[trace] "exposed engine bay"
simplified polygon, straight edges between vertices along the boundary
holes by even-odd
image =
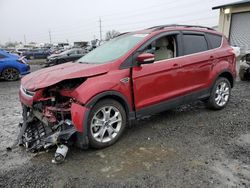
[[[68,150],[67,145],[73,144],[74,140],[74,134],[76,131],[71,119],[71,104],[76,100],[71,96],[71,92],[85,80],[82,78],[72,80],[65,80],[57,84],[38,91],[39,95],[38,99],[33,101],[32,107],[22,104],[23,112],[22,114],[23,118],[23,122],[20,123],[20,131],[17,140],[15,144],[24,145],[28,151],[33,152],[38,152],[49,148],[56,145],[58,146],[58,151],[65,152],[60,155],[56,153],[54,162],[62,162],[64,159]],[[28,91],[21,86],[20,90],[27,95],[34,96],[36,92]]]

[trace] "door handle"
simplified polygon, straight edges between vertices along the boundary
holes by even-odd
[[[175,63],[174,65],[173,63],[173,67],[177,68],[180,67],[179,64]]]

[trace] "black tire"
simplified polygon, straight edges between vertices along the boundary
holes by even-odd
[[[1,76],[5,79],[3,80],[10,81],[15,81],[19,79],[20,73],[17,69],[13,68],[7,68],[3,70]]]
[[[242,81],[246,81],[247,80],[246,77],[246,71],[242,69],[240,69],[239,74],[240,80]]]
[[[212,89],[210,96],[207,101],[206,103],[208,108],[215,110],[220,110],[224,108],[225,108],[228,103],[230,99],[231,93],[231,85],[228,79],[223,77],[219,77],[216,81]],[[224,87],[228,88],[227,92],[223,93],[219,88],[220,88],[222,84],[226,84],[226,86]],[[221,99],[219,100],[218,100],[220,97],[221,95]],[[224,96],[223,99],[222,101],[222,96]],[[218,92],[219,90],[219,94]],[[220,102],[221,100],[221,104]],[[225,90],[226,92],[226,89]],[[229,97],[226,97],[227,96]]]
[[[61,64],[66,63],[66,60],[64,59],[60,59],[62,60],[57,60],[55,65],[57,65]]]
[[[111,99],[106,99],[99,101],[91,110],[88,121],[88,133],[89,143],[92,148],[100,149],[103,148],[110,146],[116,142],[121,136],[125,129],[126,124],[127,120],[126,113],[123,107],[120,103],[115,100]],[[109,129],[110,125],[106,125],[105,123],[98,123],[103,125],[99,126],[100,127],[92,127],[93,123],[94,122],[95,122],[94,116],[97,117],[97,115],[101,115],[102,112],[101,109],[106,108],[105,111],[106,113],[106,109],[109,109],[109,107],[112,107],[120,113],[119,118],[121,118],[121,121],[117,122],[114,123],[111,130],[115,130],[119,127],[120,127],[119,131],[111,133],[115,135],[112,139],[107,135],[109,135],[109,131],[107,129]],[[109,141],[104,142],[104,136],[108,136]],[[100,138],[95,137],[92,135],[97,134]],[[106,126],[106,131],[101,132],[101,128],[103,131]],[[102,135],[103,141],[101,138],[100,134],[103,134],[102,133],[104,132],[103,136]],[[109,118],[111,114],[112,113],[110,113]],[[100,139],[99,141],[96,139]],[[97,129],[97,130],[94,129],[98,128]]]

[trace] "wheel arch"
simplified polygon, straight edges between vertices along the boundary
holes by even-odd
[[[20,68],[15,66],[8,65],[3,67],[0,69],[0,76],[2,76],[3,71],[9,68],[11,68],[16,69],[20,74],[21,72]]]
[[[120,103],[124,108],[127,116],[129,119],[133,119],[135,115],[135,114],[132,109],[128,101],[125,96],[123,96],[120,92],[116,91],[106,91],[101,93],[100,93],[96,95],[88,102],[87,101],[86,107],[91,108],[98,102],[101,100],[109,98],[109,99],[113,99]]]
[[[88,129],[88,122],[90,113],[90,109],[98,102],[104,99],[113,99],[117,101],[124,107],[129,125],[131,125],[132,122],[135,118],[135,112],[133,112],[131,107],[130,106],[128,101],[125,96],[123,96],[120,92],[114,91],[107,91],[100,93],[91,98],[85,105],[86,108],[88,109],[85,114],[85,117],[82,123],[83,123],[83,130],[85,131],[77,133],[77,146],[83,149],[87,149],[89,145],[89,139],[87,135]]]
[[[226,70],[218,74],[217,79],[216,77],[216,81],[219,77],[223,77],[228,79],[231,85],[231,88],[235,87],[234,86],[234,80],[235,80],[232,73],[229,72],[231,71]]]

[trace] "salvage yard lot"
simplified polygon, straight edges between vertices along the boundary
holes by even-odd
[[[20,81],[14,82],[8,82],[0,81],[0,131],[0,187],[106,187],[223,187],[231,186],[244,187],[250,187],[250,181],[250,82],[236,82],[236,86],[232,91],[231,101],[225,109],[220,111],[211,111],[205,108],[204,104],[199,102],[161,113],[140,121],[131,128],[127,129],[121,140],[114,145],[106,149],[81,151],[71,147],[65,162],[59,166],[51,163],[54,154],[54,150],[36,155],[27,152],[21,147],[16,148],[11,152],[7,152],[5,148],[15,140],[18,132],[17,126],[21,118],[21,107],[18,98],[18,92]],[[32,70],[38,69],[40,65],[32,65]]]

